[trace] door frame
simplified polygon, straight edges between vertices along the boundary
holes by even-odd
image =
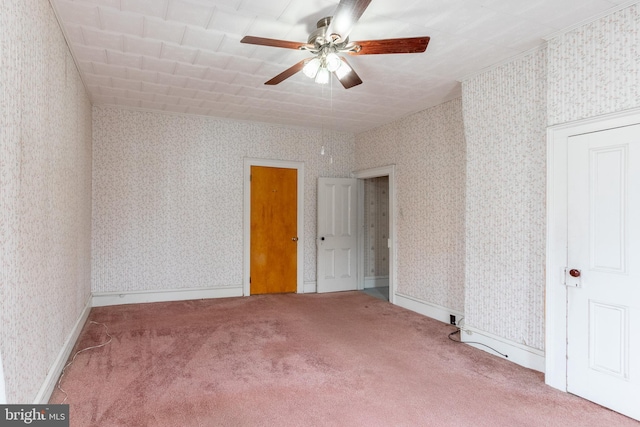
[[[572,136],[606,130],[640,123],[640,108],[609,114],[553,126],[547,129],[547,240],[545,310],[545,384],[567,392],[567,314],[568,290],[564,283],[564,270],[567,266],[568,231],[567,227],[568,217],[567,201],[568,191],[567,178],[568,148],[568,140]]]
[[[351,177],[359,179],[358,222],[358,289],[364,289],[364,208],[364,179],[388,176],[389,180],[389,240],[390,244],[389,251],[389,302],[395,305],[396,301],[397,267],[397,221],[396,208],[397,204],[396,195],[396,164],[390,165],[356,171],[351,173]]]
[[[304,234],[304,162],[268,159],[250,158],[244,157],[244,164],[243,187],[244,192],[243,215],[243,296],[250,296],[250,290],[251,223],[251,183],[250,178],[252,166],[256,166],[295,169],[297,172],[297,232],[298,236],[297,255],[297,293],[303,293],[304,289],[303,278],[304,264],[304,247],[305,243]]]

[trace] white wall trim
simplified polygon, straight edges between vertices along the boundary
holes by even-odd
[[[69,36],[65,25],[63,25],[63,21],[59,12],[57,8],[57,3],[53,1],[48,1],[49,4],[53,12],[56,19],[58,25],[63,35],[67,49],[67,51],[70,55],[73,61],[78,75],[83,85],[85,91],[88,95],[90,92],[82,72],[81,73],[81,68],[73,50],[70,48],[71,44],[71,39]]]
[[[619,112],[553,126],[547,129],[547,238],[545,312],[545,382],[552,387],[567,391],[567,290],[562,281],[562,272],[567,266],[567,248],[568,242],[567,223],[568,219],[567,208],[567,155],[568,139],[572,136],[640,123],[640,107]]]
[[[478,76],[492,71],[500,68],[507,64],[514,62],[527,57],[531,55],[547,48],[547,43],[546,40],[543,44],[534,47],[498,62],[481,69],[468,74],[461,77],[456,80],[463,83],[469,80]]]
[[[389,249],[389,301],[393,304],[397,304],[396,300],[397,272],[397,215],[396,166],[393,164],[384,166],[352,172],[352,177],[362,179],[374,178],[388,176],[389,180],[389,240],[390,244]],[[360,267],[364,262],[364,237],[360,234],[359,240],[358,261]],[[363,289],[364,285],[364,269],[359,267],[359,284],[358,289]],[[362,231],[364,216],[361,210],[358,215],[359,220],[358,227]],[[360,200],[364,198],[364,191],[360,191]],[[361,201],[357,206],[361,206]]]
[[[304,286],[303,291],[305,293],[316,293],[317,291],[317,282],[315,281],[306,281],[308,282],[304,282]]]
[[[365,279],[364,259],[365,249],[364,244],[366,232],[365,231],[364,215],[365,209],[365,183],[364,179],[358,179],[357,184],[358,197],[357,204],[357,279],[358,277],[356,290],[364,290],[366,278]]]
[[[251,245],[250,241],[251,233],[251,184],[250,180],[251,166],[256,166],[297,169],[297,230],[298,234],[297,259],[297,293],[304,293],[304,283],[303,279],[304,261],[304,248],[305,244],[304,227],[304,162],[280,160],[268,159],[244,158],[244,175],[243,180],[244,196],[243,209],[244,213],[243,232],[243,296],[250,296],[250,251]]]
[[[525,51],[493,64],[480,70],[463,76],[456,80],[464,82],[480,75],[497,69],[509,63],[517,61],[541,50],[547,50],[548,42],[556,38],[564,35],[584,26],[599,20],[634,5],[639,3],[640,0],[628,0],[620,4],[616,5],[596,15],[567,27],[554,32],[542,37],[545,42],[526,51]]]
[[[193,288],[150,291],[135,291],[94,293],[92,300],[92,306],[97,307],[128,304],[133,304],[159,302],[182,301],[187,300],[236,297],[243,296],[242,284],[233,286],[213,288]]]
[[[416,298],[401,294],[396,294],[396,301],[397,305],[420,314],[448,324],[450,320],[450,315],[454,315],[459,319],[463,317],[463,313],[459,311],[455,310],[435,304],[430,303]]]
[[[389,285],[389,276],[372,276],[370,277],[365,277],[364,280],[364,288],[366,289],[382,287],[388,287]]]
[[[46,377],[35,398],[34,404],[47,404],[53,392],[64,367],[70,355],[72,350],[76,343],[89,315],[92,305],[92,298],[89,297],[80,315],[76,321],[63,345],[48,372]]]
[[[545,372],[545,355],[543,351],[499,337],[493,334],[470,327],[463,327],[461,334],[461,341],[471,346],[502,358],[506,358],[484,346],[489,346],[502,353],[507,355],[506,359],[524,367],[541,372]],[[481,343],[476,344],[472,342]]]

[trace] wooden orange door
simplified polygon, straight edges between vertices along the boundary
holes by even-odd
[[[250,294],[283,293],[297,292],[297,170],[293,169],[255,166],[251,166],[251,224],[250,267]]]

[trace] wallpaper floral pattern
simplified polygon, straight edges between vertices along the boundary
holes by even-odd
[[[544,304],[546,165],[546,50],[539,51],[477,76],[463,83],[463,106],[467,147],[466,252],[465,321],[467,326],[471,326],[537,349],[542,349],[544,342]]]
[[[91,106],[49,2],[45,0],[7,0],[2,2],[0,17],[0,122],[0,270],[0,344],[8,403],[32,403],[90,296],[91,182]]]
[[[544,303],[546,156],[546,126],[552,125],[640,106],[640,25],[639,6],[636,4],[550,39],[546,48],[471,78],[463,83],[464,118],[467,143],[467,201],[465,321],[467,325],[537,349],[544,349]]]
[[[316,268],[316,197],[318,176],[348,177],[354,163],[354,138],[351,134],[197,117],[138,111],[108,107],[94,107],[93,119],[94,137],[92,275],[93,292],[108,292],[239,286],[242,282],[243,230],[243,161],[245,157],[305,162],[305,240],[304,281],[315,282]],[[324,155],[320,154],[322,145],[326,146]]]
[[[389,181],[388,177],[378,177],[364,180],[364,224],[365,228],[364,233],[364,273],[365,277],[388,277],[389,273],[389,250],[388,246],[389,230]]]
[[[613,14],[553,38],[548,42],[549,58],[549,125],[551,125],[623,110],[640,106],[640,5],[635,4]]]
[[[396,165],[397,176],[398,232],[398,277],[397,292],[427,302],[460,311],[464,309],[464,269],[465,145],[461,99],[456,99],[407,117],[391,124],[363,133],[356,136],[356,169],[359,170],[392,164]]]

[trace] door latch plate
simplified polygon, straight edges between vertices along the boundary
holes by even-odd
[[[581,271],[577,269],[564,268],[564,282],[565,286],[570,287],[574,287],[578,288],[582,287],[581,284]]]

